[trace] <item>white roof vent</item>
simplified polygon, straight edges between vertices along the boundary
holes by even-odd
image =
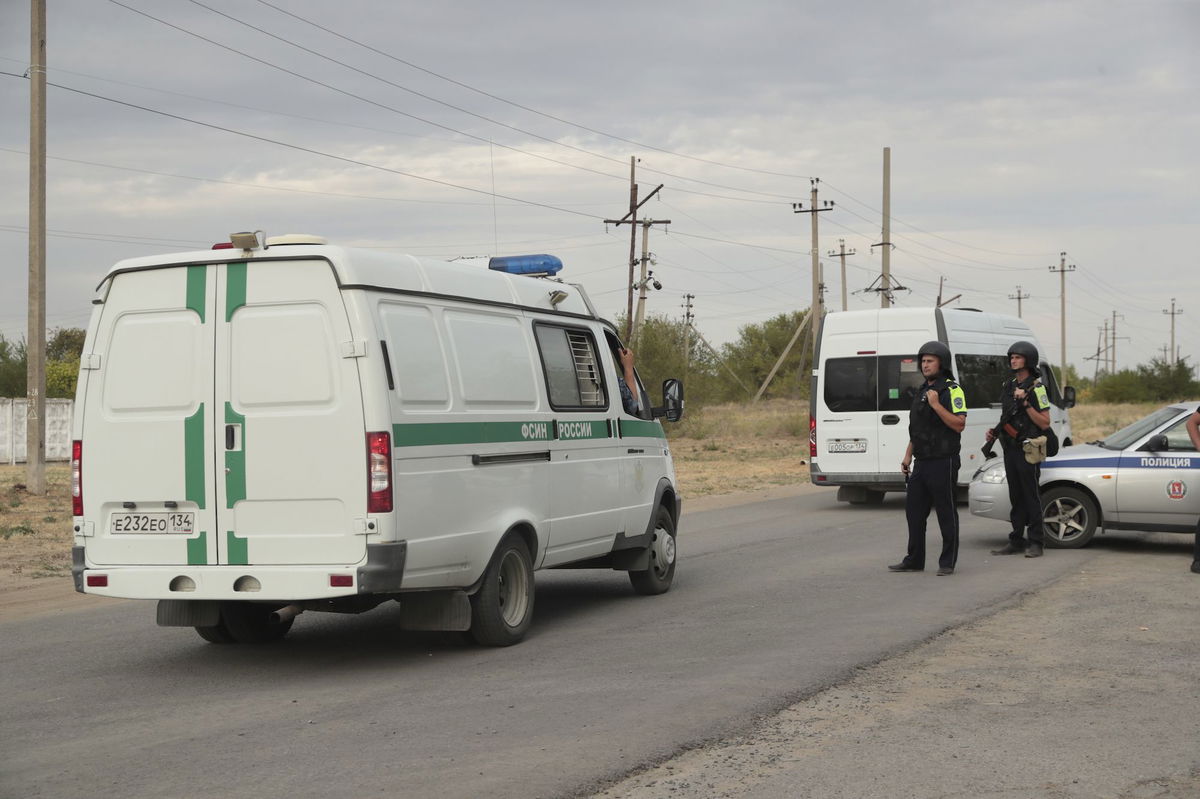
[[[273,236],[266,239],[266,243],[267,247],[290,245],[323,245],[328,244],[327,239],[319,236],[308,234],[283,234],[285,235]]]

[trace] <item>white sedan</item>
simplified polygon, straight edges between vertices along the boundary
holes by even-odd
[[[1193,533],[1200,518],[1200,455],[1192,445],[1185,429],[1186,420],[1197,408],[1197,402],[1171,404],[1097,442],[1062,448],[1057,455],[1042,464],[1040,481],[1046,546],[1061,548],[1086,547],[1097,531],[1126,530]],[[1010,506],[1003,461],[995,457],[977,471],[969,487],[969,510],[974,515],[1008,521]]]

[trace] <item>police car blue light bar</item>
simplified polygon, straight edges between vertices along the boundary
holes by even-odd
[[[549,275],[554,275],[562,269],[562,261],[557,257],[544,254],[495,257],[489,258],[489,269],[520,275],[542,274]]]

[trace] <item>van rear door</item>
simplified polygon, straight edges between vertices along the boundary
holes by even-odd
[[[284,260],[158,268],[115,275],[103,307],[94,347],[85,364],[94,369],[87,381],[83,441],[85,523],[89,523],[88,560],[98,564],[357,564],[365,554],[366,443],[356,358],[366,346],[354,340],[336,281],[327,261]]]
[[[216,557],[213,440],[213,282],[208,276],[213,267],[200,265],[114,274],[101,307],[91,350],[83,356],[82,480],[85,487],[83,527],[88,560],[97,565],[175,565],[212,563]]]
[[[354,336],[330,263],[320,260],[268,260],[222,265],[216,269],[218,323],[215,327],[215,444],[217,467],[218,562],[232,564],[355,564],[365,555],[367,484],[367,445],[357,359],[366,354],[366,341]]]

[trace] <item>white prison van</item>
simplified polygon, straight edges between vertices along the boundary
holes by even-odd
[[[638,594],[664,593],[672,585],[681,501],[660,417],[675,421],[683,414],[682,384],[665,380],[663,406],[654,408],[639,381],[633,413],[622,407],[615,327],[600,318],[581,288],[551,277],[562,265],[550,255],[495,258],[489,268],[334,247],[318,237],[237,235],[211,250],[120,261],[99,285],[81,361],[73,435],[73,575],[78,592],[158,601],[157,622],[165,626],[191,626],[212,643],[269,641],[284,636],[300,611],[361,612],[396,599],[402,629],[467,630],[483,645],[509,645],[522,639],[532,619],[535,569],[593,567],[627,571]]]
[[[1015,341],[1026,340],[1038,345],[1042,376],[1051,404],[1051,423],[1063,447],[1072,443],[1068,409],[1074,405],[1074,389],[1061,390],[1032,329],[1020,318],[968,309],[930,308],[893,308],[828,313],[823,321],[811,384],[809,453],[811,481],[817,485],[839,486],[837,499],[857,504],[881,502],[886,491],[905,491],[905,481],[900,466],[908,444],[908,417],[916,391],[923,381],[917,353],[922,344],[935,339],[949,346],[953,361],[952,372],[965,393],[968,414],[961,440],[961,462],[957,483],[965,487],[985,458],[980,454],[987,430],[996,427],[1000,416],[1000,390],[1011,374],[1006,351]]]

